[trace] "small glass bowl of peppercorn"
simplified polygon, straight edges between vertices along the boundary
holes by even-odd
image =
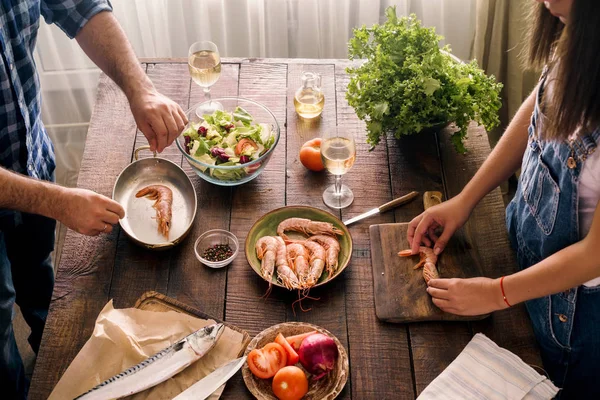
[[[194,248],[196,256],[200,262],[209,267],[214,268],[221,268],[229,264],[234,260],[238,253],[239,247],[239,242],[235,235],[228,231],[219,229],[214,229],[204,233],[196,240]]]

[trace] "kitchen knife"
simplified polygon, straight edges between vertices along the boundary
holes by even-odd
[[[401,197],[393,200],[378,207],[354,217],[343,222],[347,226],[358,221],[368,217],[382,213],[392,209],[409,202],[416,198],[419,194],[418,192],[414,191],[408,194]]]
[[[205,377],[188,388],[173,399],[174,400],[203,400],[210,396],[215,391],[224,384],[242,367],[246,360],[246,356],[234,360],[217,369]]]

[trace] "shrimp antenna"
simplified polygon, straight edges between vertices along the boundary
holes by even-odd
[[[264,294],[260,298],[260,299],[264,299],[265,303],[272,291],[272,284],[270,281],[269,284],[268,288]]]
[[[320,298],[311,297],[309,296],[310,288],[307,288],[302,290],[298,289],[298,299],[296,300],[292,303],[292,307],[294,314],[294,316],[296,316],[295,311],[295,304],[298,303],[300,308],[303,312],[307,312],[312,310],[312,307],[307,309],[304,309],[302,305],[302,301],[306,299],[314,300],[319,302]]]

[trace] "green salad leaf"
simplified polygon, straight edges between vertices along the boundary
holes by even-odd
[[[183,132],[185,144],[185,150],[192,158],[208,166],[230,167],[226,169],[222,169],[193,164],[201,171],[221,180],[229,180],[236,181],[255,171],[261,165],[256,163],[251,166],[244,165],[257,160],[276,143],[276,132],[271,125],[254,121],[252,115],[239,106],[232,112],[218,110],[209,115],[204,115],[202,120],[190,123],[189,127]]]
[[[495,81],[494,75],[489,77],[477,66],[476,61],[461,63],[451,58],[449,45],[439,49],[439,42],[442,38],[431,28],[422,27],[420,22],[413,13],[408,17],[397,18],[395,7],[387,7],[386,12],[387,21],[383,25],[376,24],[369,28],[365,26],[355,29],[349,43],[349,59],[367,59],[361,66],[346,68],[350,77],[346,97],[360,119],[366,122],[368,143],[374,146],[389,132],[393,132],[396,138],[420,132],[424,129],[443,125],[453,121],[459,130],[451,137],[457,151],[461,153],[467,152],[463,143],[470,121],[475,121],[490,130],[499,125],[498,111],[501,107],[500,92],[502,84]]]
[[[233,113],[233,117],[235,121],[239,121],[243,123],[243,125],[248,126],[250,126],[253,120],[252,116],[243,108],[239,106],[237,106]]]

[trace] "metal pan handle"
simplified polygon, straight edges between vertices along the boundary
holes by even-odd
[[[143,150],[150,150],[150,146],[149,145],[145,145],[139,147],[134,150],[134,158],[136,162],[139,158],[139,152]],[[158,156],[157,155],[156,151],[154,151],[153,154],[154,157]]]

